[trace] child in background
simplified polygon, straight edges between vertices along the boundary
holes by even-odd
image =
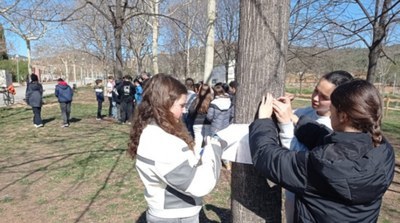
[[[136,90],[135,93],[135,99],[136,105],[139,105],[142,99],[142,95],[143,91],[142,87],[138,78],[137,77],[134,81],[135,89]]]
[[[95,85],[96,84],[94,88],[96,95],[96,99],[98,103],[97,114],[96,120],[101,120],[102,118],[101,112],[102,108],[102,104],[104,101],[104,87],[102,83],[102,80],[98,79],[95,81]]]
[[[114,88],[115,84],[114,77],[109,75],[108,80],[106,87],[106,95],[108,98],[109,102],[109,106],[108,117],[115,117],[116,109],[114,105],[113,104],[112,96],[112,92]]]

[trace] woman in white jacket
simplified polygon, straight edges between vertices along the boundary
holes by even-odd
[[[222,152],[219,142],[212,139],[202,152],[199,160],[194,151],[194,142],[182,120],[182,114],[186,101],[187,90],[183,84],[171,76],[163,74],[157,74],[146,83],[143,94],[143,98],[135,115],[131,132],[128,152],[132,158],[136,158],[136,168],[145,187],[145,196],[148,206],[146,214],[147,222],[199,222],[199,213],[202,207],[202,197],[209,193],[215,186],[220,172],[221,164],[220,160]]]

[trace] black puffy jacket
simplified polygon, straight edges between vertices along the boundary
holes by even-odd
[[[27,86],[25,98],[28,105],[29,105],[32,107],[42,107],[43,102],[42,98],[43,94],[43,88],[41,84],[35,81],[31,82]]]
[[[365,133],[336,132],[329,134],[325,131],[315,131],[320,125],[308,126],[310,122],[300,118],[296,135],[301,142],[303,136],[308,138],[303,143],[314,141],[315,148],[306,152],[299,152],[287,150],[279,145],[278,132],[271,119],[260,119],[253,122],[249,128],[250,149],[254,166],[269,179],[296,194],[295,209],[295,222],[376,222],[378,218],[383,195],[388,188],[394,175],[395,158],[393,148],[385,139],[379,147],[374,148],[369,134]]]

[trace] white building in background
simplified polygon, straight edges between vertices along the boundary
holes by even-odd
[[[226,68],[224,64],[220,65],[214,67],[211,73],[211,84],[213,85],[219,82],[225,83],[229,83],[230,81],[235,80],[235,60],[231,60],[229,63],[228,72],[228,80],[226,80]]]
[[[0,88],[5,87],[6,87],[12,84],[12,75],[5,70],[0,70]]]

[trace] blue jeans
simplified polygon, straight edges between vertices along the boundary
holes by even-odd
[[[102,118],[101,113],[102,109],[102,105],[103,101],[98,100],[97,102],[98,102],[97,114],[97,118],[100,119]]]
[[[108,115],[109,117],[113,117],[113,109],[114,105],[113,107],[112,97],[108,97],[109,103],[109,108]]]
[[[117,103],[114,101],[112,101],[112,117],[117,120],[119,120],[119,107],[118,109],[119,105],[117,108]]]
[[[146,217],[147,223],[199,223],[199,214],[198,214],[194,216],[182,218],[160,218],[152,215],[147,212],[149,211],[146,211]]]

